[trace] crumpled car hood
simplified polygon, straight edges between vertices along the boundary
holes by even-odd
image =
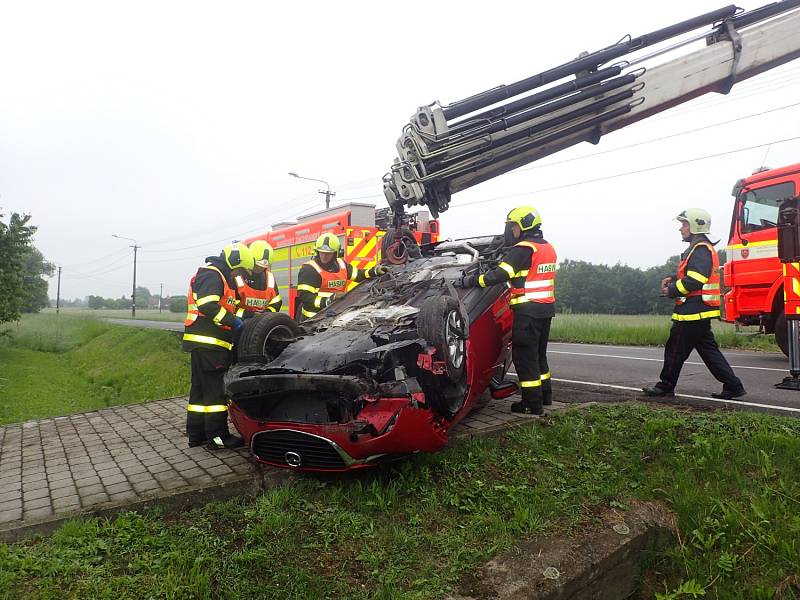
[[[330,328],[315,334],[311,337],[300,340],[288,346],[279,357],[268,365],[270,369],[274,368],[285,369],[300,372],[325,373],[339,369],[360,359],[368,357],[367,352],[376,347],[376,343],[362,330],[351,330],[335,328]]]

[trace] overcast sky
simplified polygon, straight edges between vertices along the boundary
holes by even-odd
[[[114,234],[135,238],[140,244],[138,282],[156,293],[163,282],[165,294],[183,294],[196,266],[231,240],[267,230],[270,224],[324,206],[316,183],[289,178],[287,171],[330,181],[338,202],[351,199],[383,205],[380,180],[393,160],[395,141],[417,106],[438,100],[445,104],[503,83],[510,83],[615,42],[627,33],[641,34],[724,5],[716,1],[668,2],[614,1],[583,3],[408,1],[401,3],[359,2],[5,2],[0,3],[0,212],[29,212],[39,229],[35,243],[48,259],[63,266],[62,296],[72,298],[95,294],[116,297],[129,294],[133,259],[127,242],[110,237]],[[733,183],[763,164],[775,167],[800,162],[800,140],[770,143],[800,136],[800,106],[789,106],[800,102],[800,60],[739,84],[729,96],[711,95],[603,138],[599,146],[582,145],[458,194],[441,220],[443,234],[454,237],[500,232],[505,213],[516,204],[531,203],[542,213],[545,233],[563,258],[646,267],[660,263],[683,248],[673,217],[687,206],[704,206],[712,212],[714,237],[727,238]],[[753,146],[751,150],[555,190],[551,188]],[[650,140],[744,117],[736,122],[655,142]],[[749,0],[748,10],[766,2]]]

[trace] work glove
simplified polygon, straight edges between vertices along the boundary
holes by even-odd
[[[479,277],[477,273],[470,274],[462,275],[461,279],[455,282],[455,286],[466,289],[471,288],[478,287],[478,277]]]
[[[235,334],[239,334],[243,328],[244,326],[244,320],[240,318],[234,316],[235,320],[232,325],[232,329]]]
[[[385,266],[381,265],[376,265],[374,268],[374,274],[377,276],[381,276],[387,273],[389,271],[388,270]]]

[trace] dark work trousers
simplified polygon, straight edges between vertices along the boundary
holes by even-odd
[[[224,350],[206,349],[193,349],[191,353],[191,385],[189,397],[189,408],[187,412],[187,433],[190,441],[201,441],[218,436],[224,438],[229,437],[227,403],[224,397],[223,380],[231,361],[231,352]]]
[[[550,328],[551,318],[536,318],[515,311],[512,333],[512,359],[519,381],[523,402],[535,408],[541,408],[544,399],[549,399],[551,392],[549,376],[549,368],[546,354]],[[542,379],[543,374],[547,379]],[[542,382],[547,382],[546,387]]]
[[[711,319],[703,319],[696,321],[673,321],[669,337],[665,345],[664,362],[658,387],[672,392],[676,385],[683,365],[693,350],[697,350],[699,355],[714,377],[723,384],[723,390],[737,391],[743,387],[741,380],[735,375],[727,360],[721,352],[711,330]]]

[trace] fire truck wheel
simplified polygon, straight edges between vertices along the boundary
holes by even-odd
[[[775,320],[775,339],[776,343],[784,354],[788,357],[789,354],[788,349],[788,338],[787,323],[785,314],[782,310],[777,316]]]
[[[287,314],[266,312],[246,320],[237,347],[238,362],[269,362],[275,359],[300,333],[300,327]]]
[[[460,312],[458,303],[454,298],[447,296],[437,296],[426,301],[422,306],[417,317],[417,328],[420,336],[436,349],[434,359],[445,363],[446,377],[454,382],[459,382],[464,378],[466,359],[466,339],[468,335],[468,328]]]
[[[395,235],[395,230],[391,229],[384,235],[381,241],[381,253],[384,262],[392,264],[404,264],[410,259],[416,259],[421,257],[421,250],[412,232],[407,228],[403,228],[399,235]]]

